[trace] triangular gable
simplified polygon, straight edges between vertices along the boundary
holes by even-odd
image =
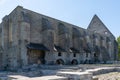
[[[95,16],[94,14],[94,16],[91,21],[87,29],[87,30],[95,32],[100,34],[105,35],[109,37],[112,36],[110,37],[115,37],[113,35],[109,30],[103,23],[96,14]]]

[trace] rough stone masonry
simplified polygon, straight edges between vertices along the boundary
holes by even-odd
[[[112,62],[117,60],[117,43],[114,36],[103,23],[98,17],[99,16],[95,15],[94,16],[89,25],[87,29],[84,29],[80,27],[61,21],[41,14],[31,11],[20,6],[17,6],[10,14],[5,16],[2,20],[1,24],[0,25],[0,69],[2,70],[11,69],[15,69],[19,68],[23,66],[34,64],[44,64],[48,65],[50,64],[55,65],[53,64],[72,65],[80,64],[93,63],[112,63]]]

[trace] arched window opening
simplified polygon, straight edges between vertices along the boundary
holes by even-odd
[[[71,62],[71,64],[76,65],[78,64],[78,61],[75,59],[74,58]]]
[[[60,65],[64,65],[64,61],[62,59],[58,59],[57,61],[56,59],[56,64]]]
[[[23,17],[23,20],[26,22],[30,23],[30,19],[29,14],[22,11],[21,13]]]
[[[66,28],[64,24],[60,23],[58,26],[58,35],[59,35],[63,34],[68,33],[68,29]]]
[[[79,30],[75,28],[73,28],[72,32],[73,30],[73,35],[71,36],[76,37],[80,37],[81,35]]]
[[[76,57],[76,53],[73,53],[73,57]]]
[[[47,20],[49,19],[42,18],[42,31],[50,29],[52,29],[51,23]]]
[[[62,53],[60,52],[59,51],[58,56],[62,56]]]

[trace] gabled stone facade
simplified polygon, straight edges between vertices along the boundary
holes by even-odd
[[[37,64],[63,64],[68,65],[72,64],[73,65],[77,64],[90,63],[104,63],[117,60],[117,44],[115,38],[112,34],[101,21],[96,15],[93,18],[89,26],[88,25],[88,29],[84,29],[74,25],[46,16],[37,13],[23,8],[24,7],[18,6],[8,15],[4,17],[0,26],[0,68],[3,69],[16,69],[26,65]]]

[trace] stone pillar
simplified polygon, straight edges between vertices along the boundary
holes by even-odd
[[[95,43],[98,47],[99,45],[99,41],[97,37],[95,40]]]
[[[15,31],[17,31],[16,27],[17,28],[13,21],[12,21],[9,19],[8,25],[9,23],[8,32],[9,32],[8,37],[8,57],[9,69],[13,70],[17,68],[18,66],[17,57],[18,59],[17,55],[18,51],[18,46],[16,45],[18,45],[16,41],[18,38],[16,35],[19,34]],[[15,33],[16,33],[16,34],[15,35]]]
[[[111,61],[114,61],[115,55],[118,55],[114,52],[114,48],[115,46],[114,41],[110,41],[109,44],[109,52],[111,59]],[[117,49],[117,48],[116,47],[116,49]]]
[[[108,48],[109,57],[110,55],[110,60],[111,60],[113,56],[112,53],[112,48],[110,40],[107,45],[108,45],[107,49]]]
[[[69,38],[69,34],[67,33],[59,35],[58,34],[59,41],[58,45],[60,46],[67,51],[69,50],[69,42],[70,44]]]
[[[107,44],[106,46],[107,42],[106,44],[106,37],[103,41],[103,47],[107,48]]]
[[[77,37],[73,39],[73,47],[78,50],[80,50],[80,39],[81,38]]]
[[[42,38],[43,38],[42,42],[46,47],[50,49],[50,51],[53,51],[54,45],[54,35],[53,30],[49,29],[50,30],[44,30],[42,33]]]
[[[53,52],[54,44],[54,34],[52,29],[50,29],[42,31],[42,45],[43,43],[45,47],[46,46],[50,51],[45,51],[45,58],[46,64],[53,64],[54,63],[54,59],[55,59],[53,55],[54,51]]]
[[[30,24],[26,22],[21,22],[20,25],[20,48],[21,58],[21,62],[22,66],[24,66],[28,64],[28,60],[27,51],[26,45],[29,43],[30,39]]]
[[[87,34],[86,38],[86,42],[88,43],[92,42],[90,40],[90,38]]]
[[[2,25],[2,46],[4,51],[3,52],[3,65],[6,70],[8,67],[8,53],[7,55],[8,51],[7,53],[8,49],[8,16],[6,16],[3,18]]]

